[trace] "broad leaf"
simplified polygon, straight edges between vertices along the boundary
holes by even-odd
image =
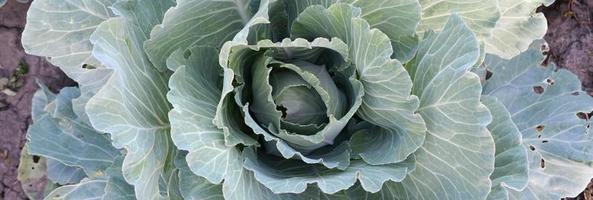
[[[134,185],[136,197],[140,199],[155,199],[160,197],[159,186],[160,179],[168,176],[164,170],[165,161],[172,146],[170,141],[167,114],[170,108],[165,96],[168,89],[167,84],[169,76],[169,72],[161,72],[148,61],[141,44],[147,39],[151,28],[160,22],[166,10],[172,5],[172,1],[145,0],[147,1],[120,1],[114,7],[121,16],[102,23],[91,37],[91,41],[94,45],[93,54],[98,59],[107,67],[114,70],[113,74],[107,82],[95,96],[91,98],[86,107],[89,118],[94,127],[101,131],[111,133],[114,147],[126,149],[127,153],[123,162],[122,170],[126,181]]]
[[[300,193],[305,192],[308,184],[316,183],[316,185],[323,193],[332,194],[349,188],[359,181],[365,190],[371,192],[378,192],[386,181],[401,181],[408,173],[414,169],[414,164],[415,160],[412,155],[408,160],[394,164],[374,166],[368,164],[360,160],[353,162],[346,170],[328,169],[320,165],[309,165],[297,160],[284,159],[280,157],[269,156],[264,153],[256,153],[254,149],[244,149],[244,156],[246,157],[245,164],[245,168],[253,172],[256,179],[275,193]]]
[[[392,56],[402,62],[406,62],[413,57],[417,46],[418,39],[415,35],[417,27],[420,21],[421,9],[418,0],[368,0],[364,1],[350,0],[283,0],[288,14],[288,19],[289,29],[295,30],[292,26],[297,17],[310,6],[316,5],[327,8],[336,3],[346,3],[350,4],[354,7],[359,8],[360,17],[364,19],[370,24],[371,28],[376,28],[380,30],[388,36],[391,42],[393,49]],[[323,29],[317,31],[331,29],[328,26]],[[350,18],[346,16],[343,16],[346,20]],[[319,21],[326,25],[325,21]]]
[[[509,199],[507,189],[511,189],[517,191],[521,191],[526,187],[528,179],[528,174],[527,151],[522,145],[522,137],[520,132],[512,120],[510,115],[502,103],[501,103],[494,98],[489,96],[483,96],[482,101],[492,113],[493,119],[492,123],[488,125],[488,129],[494,138],[496,150],[495,159],[495,167],[494,171],[490,177],[492,181],[492,190],[488,196],[488,199]]]
[[[543,13],[536,13],[536,9],[543,4],[547,6],[555,0],[499,0],[499,8],[501,15],[500,19],[496,23],[491,36],[485,39],[485,44],[486,52],[492,54],[508,59],[526,50],[534,40],[542,38],[546,32],[547,28],[547,22]]]
[[[79,120],[72,110],[72,99],[79,95],[78,89],[72,88],[65,88],[56,96],[54,101],[44,102],[39,100],[49,91],[44,87],[36,93],[35,107],[41,107],[40,103],[45,103],[45,111],[32,111],[36,122],[30,126],[27,134],[29,153],[52,159],[49,165],[51,172],[59,173],[65,179],[68,175],[63,171],[53,171],[54,169],[59,170],[67,170],[57,164],[51,164],[51,162],[57,161],[71,167],[80,168],[90,177],[102,176],[105,169],[111,165],[115,157],[119,155],[119,151],[114,148],[106,136]],[[77,169],[66,169],[73,173]],[[56,176],[55,173],[50,176]]]
[[[485,197],[490,191],[491,182],[489,178],[494,168],[494,142],[486,127],[492,120],[489,110],[479,101],[482,90],[479,77],[468,71],[479,58],[479,46],[474,36],[458,15],[453,15],[440,33],[430,34],[421,42],[415,59],[407,66],[411,71],[414,86],[413,93],[420,97],[420,107],[418,111],[424,119],[428,130],[425,142],[419,150],[414,153],[416,157],[416,169],[405,178],[403,182],[387,186],[381,192],[394,192],[398,198],[407,199],[480,199]]]
[[[123,176],[122,171],[123,157],[119,155],[114,161],[113,165],[106,170],[106,182],[103,195],[101,200],[132,200],[136,199],[134,192],[134,187],[128,183],[126,181]]]
[[[164,17],[162,24],[155,27],[150,34],[150,40],[146,41],[145,47],[151,61],[160,69],[165,69],[166,65],[165,61],[172,53],[178,49],[185,49],[195,46],[210,46],[218,49],[224,42],[232,40],[241,30],[242,37],[237,39],[241,41],[246,40],[250,28],[242,29],[247,25],[253,25],[259,23],[265,23],[267,20],[267,7],[270,0],[254,1],[256,0],[226,0],[218,1],[200,0],[196,1],[186,0],[178,0],[176,6],[167,11]],[[252,6],[261,4],[261,8],[266,8],[259,12],[257,7]],[[255,13],[259,14],[258,18],[251,18]]]
[[[46,196],[44,200],[58,200],[81,199],[100,199],[103,195],[106,182],[105,180],[93,180],[85,179],[79,183],[74,185],[70,185],[62,186],[56,189]]]
[[[421,17],[421,6],[417,0],[368,0],[364,1],[354,0],[339,0],[339,2],[351,3],[352,5],[361,9],[361,15],[360,17],[367,21],[371,28],[375,28],[379,30],[389,37],[393,48],[393,57],[402,62],[407,62],[413,57],[417,47],[418,39],[415,35],[417,26],[419,25]]]
[[[91,70],[84,67],[85,64],[90,66],[102,68],[101,63],[90,54],[93,46],[89,40],[90,36],[95,30],[99,24],[114,16],[110,8],[117,0],[88,0],[84,1],[74,0],[39,0],[32,3],[27,16],[27,23],[24,30],[22,41],[24,49],[30,54],[49,57],[51,63],[58,66],[71,78],[77,81],[79,76]]]
[[[179,189],[183,198],[186,199],[207,199],[211,200],[218,199],[224,199],[222,193],[222,189],[221,185],[216,185],[211,183],[204,178],[193,174],[185,160],[186,153],[181,153],[177,155],[175,161],[175,165],[179,170],[178,178],[179,184]]]
[[[485,38],[490,36],[492,31],[500,17],[500,14],[498,8],[498,1],[488,0],[462,1],[456,0],[419,0],[422,10],[422,14],[420,24],[417,31],[422,34],[430,30],[441,30],[447,22],[449,17],[453,15],[458,15],[463,19],[469,28],[471,30],[480,38]]]
[[[529,173],[529,180],[527,188],[520,192],[510,191],[511,199],[557,199],[568,196],[576,196],[587,184],[593,174],[592,166],[593,162],[593,137],[590,132],[590,126],[587,117],[593,108],[593,99],[581,90],[580,82],[575,75],[563,69],[558,69],[552,64],[545,66],[540,64],[545,58],[538,49],[542,42],[535,42],[529,50],[510,60],[505,60],[493,55],[487,56],[485,64],[492,73],[492,77],[485,82],[484,93],[496,98],[504,104],[521,133],[523,138],[523,145],[528,151]]]
[[[71,184],[80,182],[84,178],[87,176],[82,168],[69,166],[62,163],[58,161],[51,159],[47,159],[47,175],[48,179],[52,181],[61,185]]]
[[[201,47],[190,49],[190,57],[177,62],[185,64],[178,67],[175,72],[171,77],[170,85],[171,90],[168,94],[168,99],[173,104],[173,109],[169,114],[172,126],[171,135],[176,145],[179,149],[189,151],[186,157],[189,168],[196,174],[205,178],[212,183],[219,184],[229,172],[232,162],[229,161],[238,159],[239,155],[238,150],[231,146],[225,146],[225,140],[224,131],[216,126],[213,122],[218,104],[221,98],[222,92],[222,77],[219,76],[223,70],[217,63],[217,52],[214,48]]]

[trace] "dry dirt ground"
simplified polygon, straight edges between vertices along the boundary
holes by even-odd
[[[24,144],[26,130],[30,121],[31,99],[37,87],[35,80],[39,80],[55,91],[65,86],[75,85],[61,71],[47,62],[45,59],[25,54],[21,46],[20,37],[25,21],[26,11],[29,5],[17,3],[16,0],[8,0],[8,4],[0,9],[0,198],[9,200],[26,198],[16,177],[20,150]],[[582,82],[583,88],[593,96],[593,0],[557,0],[555,4],[547,8],[542,7],[538,10],[545,14],[549,24],[549,30],[545,37],[549,44],[551,52],[550,59],[578,75]],[[593,185],[591,185],[580,195],[574,199],[592,200]]]
[[[20,34],[24,27],[26,14],[29,4],[25,4],[17,3],[16,0],[8,0],[8,3],[0,9],[0,130],[0,199],[12,200],[21,199],[26,199],[20,184],[17,180],[17,169],[19,162],[19,158],[20,150],[24,144],[25,140],[25,135],[28,125],[31,121],[30,113],[31,111],[31,100],[34,93],[38,88],[35,79],[49,86],[52,90],[56,91],[65,86],[75,84],[71,80],[67,79],[65,75],[57,68],[48,63],[44,58],[28,55],[27,56],[21,46],[20,39]]]

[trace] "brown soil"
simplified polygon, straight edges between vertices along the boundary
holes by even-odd
[[[0,92],[0,199],[13,200],[22,199],[26,199],[20,184],[17,180],[17,170],[19,163],[20,150],[24,144],[26,131],[28,126],[31,122],[31,100],[34,93],[38,89],[35,79],[49,86],[53,91],[57,91],[62,87],[75,84],[71,80],[67,79],[65,75],[57,68],[48,63],[44,58],[28,55],[27,56],[21,46],[20,39],[20,35],[24,27],[26,18],[26,14],[29,4],[25,4],[17,3],[16,0],[9,0],[7,4],[0,9],[0,79],[4,78],[9,80],[9,86],[0,86],[3,89],[7,88],[11,91]],[[15,94],[10,94],[12,90]]]
[[[61,71],[47,62],[45,59],[25,54],[20,43],[20,34],[24,28],[26,12],[30,4],[21,4],[13,0],[8,0],[8,4],[0,9],[0,78],[14,78],[14,84],[8,88],[16,92],[12,97],[0,91],[0,199],[22,199],[26,198],[16,177],[20,151],[24,143],[27,126],[31,121],[30,115],[31,107],[31,99],[37,88],[36,79],[49,86],[54,92],[65,86],[74,85]],[[545,14],[549,24],[549,30],[545,37],[550,47],[551,59],[561,66],[575,73],[582,80],[583,88],[593,96],[593,0],[558,0],[553,5],[547,8],[543,7],[539,9]],[[573,199],[593,200],[593,183],[580,195]],[[23,69],[27,69],[27,73],[23,73]]]
[[[551,55],[551,59],[556,62],[559,66],[566,68],[576,74],[582,80],[583,89],[593,96],[593,0],[557,0],[554,4],[547,8],[542,7],[540,10],[544,13],[548,21],[549,27],[547,34],[545,36],[545,40],[549,43]]]

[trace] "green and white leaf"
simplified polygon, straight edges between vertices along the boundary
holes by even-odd
[[[77,183],[87,176],[83,169],[78,167],[74,167],[66,165],[58,161],[51,159],[47,159],[46,164],[47,162],[47,178],[53,182],[62,185]]]
[[[362,104],[357,113],[364,119],[387,130],[373,133],[354,135],[352,142],[357,148],[363,159],[371,164],[385,164],[403,161],[421,145],[426,131],[422,118],[413,112],[418,108],[418,99],[414,96],[410,96],[412,85],[410,78],[401,64],[396,60],[391,60],[390,57],[393,52],[389,37],[377,29],[370,29],[369,24],[359,17],[359,10],[347,4],[335,4],[326,9],[320,6],[312,6],[303,11],[293,25],[293,36],[306,38],[321,37],[337,37],[347,42],[350,49],[349,56],[356,67],[365,91]],[[323,27],[333,27],[328,29]]]
[[[49,57],[50,62],[58,66],[71,78],[75,80],[84,73],[92,70],[83,68],[84,63],[99,68],[103,68],[98,60],[91,55],[91,51],[93,47],[89,39],[99,24],[115,16],[110,8],[117,0],[88,0],[84,1],[74,0],[39,0],[32,3],[27,16],[27,22],[23,31],[22,42],[23,46],[27,53],[42,56]]]
[[[421,114],[425,121],[428,131],[425,141],[421,148],[414,153],[416,160],[416,169],[406,177],[403,182],[390,185],[380,191],[387,193],[392,193],[401,199],[482,199],[490,192],[491,182],[489,178],[494,169],[494,162],[495,144],[486,127],[492,120],[489,110],[480,101],[482,89],[479,77],[468,71],[479,58],[479,45],[474,35],[463,22],[460,16],[452,15],[440,33],[431,33],[420,43],[416,57],[407,67],[410,71],[414,85],[412,93],[420,97],[420,107],[417,112]]]
[[[135,200],[136,198],[134,192],[134,187],[127,182],[126,181],[122,173],[123,156],[118,156],[114,161],[112,166],[106,170],[106,183],[103,196],[102,195],[102,200]]]
[[[33,113],[36,122],[30,126],[27,135],[29,154],[42,156],[51,159],[50,164],[54,161],[57,161],[71,167],[79,168],[83,169],[87,176],[92,177],[102,176],[105,169],[111,165],[116,156],[120,154],[118,150],[114,148],[108,138],[101,133],[79,120],[72,110],[72,99],[79,95],[78,89],[74,88],[65,88],[55,97],[54,101],[42,101],[43,95],[49,92],[45,86],[35,94],[34,107],[42,107],[41,105],[45,104],[45,111],[34,110]],[[49,171],[60,173],[62,178],[66,177],[63,171]],[[49,169],[54,169],[57,164],[51,164]],[[65,166],[60,167],[63,170]]]
[[[308,156],[303,151],[310,151],[330,144],[347,123],[360,104],[362,95],[362,88],[360,84],[357,80],[351,79],[352,88],[350,100],[353,104],[346,114],[339,119],[335,119],[335,117],[330,117],[330,122],[320,131],[312,135],[304,135],[290,134],[285,131],[273,132],[268,132],[267,127],[262,128],[255,118],[251,119],[246,118],[253,118],[249,112],[251,104],[246,107],[241,99],[236,102],[244,106],[243,110],[245,114],[245,121],[248,126],[253,129],[256,134],[263,135],[265,140],[275,144],[268,147],[275,148],[283,157],[288,158],[298,157],[308,163],[321,163],[330,168],[338,167],[343,168],[347,165],[348,157],[347,152],[330,152],[322,155],[314,153]],[[294,41],[287,39],[277,43],[267,40],[262,40],[256,45],[246,45],[234,42],[229,42],[224,45],[220,60],[222,65],[232,69],[238,74],[245,74],[244,70],[252,68],[249,61],[256,55],[265,53],[267,49],[272,49],[282,56],[288,56],[282,59],[299,59],[299,55],[303,55],[302,59],[306,60],[310,58],[314,58],[318,57],[320,52],[330,50],[335,52],[341,55],[340,61],[347,56],[347,46],[337,38],[330,40],[323,38],[319,38],[310,42],[303,39],[295,39]],[[271,89],[269,89],[270,98],[266,99],[267,95],[264,94],[254,101],[266,101],[264,102],[253,102],[253,104],[266,105],[270,109],[257,109],[263,112],[268,112],[271,119],[268,121],[273,121],[271,109],[275,110],[274,103],[271,96]],[[263,93],[265,81],[256,81],[261,84],[258,92]],[[240,98],[243,91],[239,88],[236,92],[236,98]],[[343,149],[344,146],[340,146],[336,143],[338,149]],[[276,113],[276,118],[279,118],[279,113]],[[328,94],[327,98],[331,98]],[[264,118],[260,115],[260,119]]]
[[[167,83],[170,74],[166,72],[161,72],[151,64],[144,52],[142,44],[147,39],[151,28],[160,22],[165,12],[174,3],[169,1],[145,0],[147,1],[120,1],[114,7],[121,16],[102,23],[91,37],[91,41],[94,45],[93,54],[98,59],[107,67],[114,70],[113,74],[107,82],[89,102],[86,106],[89,119],[95,128],[101,131],[111,133],[114,147],[126,149],[127,153],[124,159],[122,169],[125,180],[134,186],[136,197],[140,199],[153,199],[162,198],[159,188],[159,181],[169,175],[165,174],[164,166],[172,145],[170,141],[168,119],[167,114],[170,108],[169,104],[165,96],[168,89]]]
[[[315,184],[323,193],[332,194],[349,188],[359,181],[365,190],[371,192],[378,192],[386,181],[401,181],[408,173],[414,169],[414,159],[412,155],[408,160],[394,164],[372,166],[360,160],[354,161],[346,170],[330,169],[326,168],[321,165],[309,165],[297,160],[284,159],[263,154],[257,154],[255,149],[250,148],[243,151],[245,158],[245,168],[251,171],[255,174],[255,179],[275,193],[300,193],[305,192],[308,184]]]
[[[495,167],[494,171],[490,177],[492,181],[492,190],[486,199],[510,199],[507,190],[511,189],[515,191],[521,191],[527,186],[528,176],[527,150],[522,145],[522,138],[521,133],[512,120],[510,114],[506,109],[503,104],[494,98],[489,96],[483,96],[482,101],[491,111],[493,119],[492,123],[488,125],[488,129],[494,138],[496,150],[495,155]]]
[[[184,199],[193,199],[216,200],[220,200],[224,199],[222,193],[222,185],[216,185],[211,183],[204,178],[196,175],[191,171],[185,160],[186,153],[181,153],[176,156],[175,162],[175,166],[179,169],[178,177],[179,181],[179,189]]]
[[[389,37],[393,48],[392,57],[403,63],[408,61],[413,58],[418,44],[418,39],[416,36],[416,29],[420,22],[421,16],[421,7],[418,0],[367,0],[363,1],[357,0],[338,0],[338,2],[350,3],[352,5],[361,9],[361,18],[367,21],[372,29],[378,29],[387,36]]]
[[[579,118],[577,113],[589,113],[593,108],[593,99],[581,90],[580,82],[575,75],[563,69],[558,69],[552,64],[545,66],[540,65],[544,57],[538,49],[542,42],[538,41],[533,44],[529,50],[510,60],[505,60],[493,55],[487,56],[485,64],[492,73],[492,77],[484,83],[484,93],[496,98],[505,105],[515,123],[522,134],[524,147],[528,149],[529,177],[527,188],[520,192],[510,191],[511,199],[557,199],[568,196],[576,196],[589,182],[590,178],[593,174],[593,137],[590,132],[590,121]]]
[[[73,185],[68,185],[59,187],[47,195],[44,199],[47,200],[68,200],[89,199],[101,199],[104,193],[104,189],[106,184],[106,180],[97,180],[83,179],[80,183]]]
[[[213,122],[217,109],[218,104],[222,96],[222,77],[219,77],[223,70],[217,63],[217,52],[214,48],[206,47],[198,47],[190,50],[191,56],[185,60],[177,62],[185,64],[179,66],[171,77],[170,84],[171,89],[167,96],[173,107],[169,115],[172,125],[171,136],[175,144],[178,148],[189,152],[185,158],[192,172],[200,176],[205,178],[212,183],[219,184],[228,174],[233,162],[229,162],[238,159],[240,153],[232,146],[225,146],[225,140],[224,131],[216,126]]]
[[[422,14],[420,24],[418,27],[418,33],[422,35],[427,31],[432,30],[441,30],[446,23],[448,18],[453,15],[459,15],[465,22],[469,28],[471,30],[480,38],[485,38],[489,37],[496,24],[500,17],[498,6],[498,1],[488,0],[462,1],[456,0],[419,0],[422,10]]]
[[[505,59],[509,59],[526,50],[534,40],[543,38],[543,37],[547,30],[547,22],[543,13],[536,13],[536,9],[543,4],[547,6],[555,1],[553,0],[498,0],[501,17],[496,23],[491,36],[484,40],[485,44],[486,52],[492,54],[497,55]]]
[[[253,25],[267,21],[267,8],[264,4],[269,3],[269,0],[264,0],[258,3],[265,9],[259,12],[251,7],[257,1],[251,0],[223,0],[219,1],[201,0],[196,1],[190,0],[178,0],[176,6],[168,10],[165,15],[162,24],[155,26],[150,35],[150,39],[145,42],[145,48],[150,59],[159,69],[164,70],[166,67],[166,59],[175,51],[179,49],[185,49],[195,46],[210,46],[215,48],[219,48],[227,41],[231,41],[240,31],[245,30],[240,34],[248,34],[249,30],[243,28],[247,25]],[[259,13],[257,17],[251,18],[255,13]],[[248,37],[244,35],[242,37]]]
[[[377,28],[387,35],[391,41],[393,49],[392,56],[402,62],[406,62],[412,58],[416,50],[418,39],[415,35],[417,27],[420,21],[421,9],[419,2],[416,0],[367,0],[363,1],[351,0],[284,0],[286,11],[288,14],[288,24],[292,26],[297,17],[310,6],[317,5],[321,7],[327,8],[336,3],[347,3],[359,9],[360,17],[364,19],[370,24],[371,28]],[[341,16],[345,19],[350,19],[346,16]],[[323,20],[321,24],[326,24]],[[315,37],[324,37],[320,35]],[[328,29],[326,26],[323,30]]]

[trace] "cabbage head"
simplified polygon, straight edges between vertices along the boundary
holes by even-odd
[[[47,196],[53,198],[150,199],[551,199],[577,195],[593,174],[593,137],[589,132],[589,114],[593,109],[593,99],[582,92],[576,75],[543,62],[541,38],[546,30],[545,18],[533,11],[541,4],[550,5],[550,1],[354,0],[43,0],[35,0],[32,6],[22,42],[29,53],[46,56],[80,84],[60,93],[62,109],[56,112],[68,115],[47,115],[56,121],[36,122],[29,131],[29,154],[44,156],[67,171],[47,169],[51,178],[56,173],[76,177],[67,180],[51,179],[63,185]],[[43,125],[59,130],[51,132],[62,137],[55,146],[43,146],[48,136]],[[74,142],[102,148],[77,151]],[[76,122],[75,130],[59,124],[64,120]],[[80,131],[101,138],[75,137]],[[100,162],[94,157],[112,152]],[[55,96],[46,90],[40,97]],[[36,104],[53,105],[44,99]]]

